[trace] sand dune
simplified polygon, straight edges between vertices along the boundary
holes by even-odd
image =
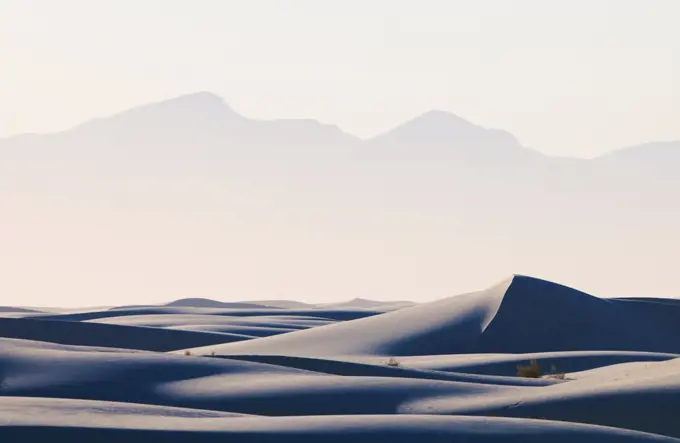
[[[335,321],[318,317],[289,315],[271,316],[251,316],[247,317],[223,315],[197,314],[152,314],[150,315],[133,315],[117,317],[109,317],[104,319],[88,320],[89,322],[111,324],[139,326],[162,327],[172,327],[190,324],[216,324],[273,327],[297,329],[302,329],[335,323]]]
[[[664,377],[657,379],[642,367],[637,370],[647,377],[640,376],[603,383],[603,378],[582,374],[576,381],[514,379],[519,382],[511,385],[509,377],[479,376],[450,373],[451,379],[435,379],[435,372],[376,365],[359,365],[328,362],[324,368],[304,361],[295,369],[282,360],[266,363],[109,349],[41,344],[37,342],[3,339],[0,343],[0,364],[4,369],[0,392],[3,397],[57,398],[86,399],[102,402],[116,402],[273,416],[393,414],[443,414],[529,417],[608,425],[680,437],[680,431],[668,417],[677,408],[677,381],[664,379],[677,375],[677,360],[656,364]],[[344,371],[343,375],[329,374],[329,369]],[[598,411],[588,409],[589,404],[597,405]],[[623,422],[632,413],[637,419]],[[12,406],[21,410],[22,402]],[[620,373],[622,366],[613,366]],[[63,418],[60,412],[55,419]]]
[[[516,369],[513,376],[485,375],[425,369],[405,365],[399,360],[400,365],[396,367],[388,365],[386,360],[369,363],[358,362],[342,360],[274,355],[245,355],[239,356],[231,355],[227,357],[214,356],[218,358],[226,358],[230,360],[238,360],[271,364],[285,367],[302,369],[327,374],[347,376],[409,378],[429,380],[438,380],[477,383],[506,386],[545,386],[560,383],[556,378],[524,378],[516,376]]]
[[[417,414],[434,409],[443,414],[453,414],[534,418],[595,424],[634,429],[667,435],[680,436],[680,424],[676,419],[680,404],[680,358],[663,362],[628,363],[617,367],[608,367],[594,370],[598,375],[581,375],[566,383],[543,387],[538,391],[527,390],[466,399],[464,403],[454,396],[447,399],[445,395],[433,400],[417,401],[405,407]]]
[[[240,302],[225,302],[204,298],[184,298],[163,304],[149,305],[135,305],[117,306],[109,309],[114,310],[122,310],[143,308],[166,307],[181,307],[200,308],[233,309],[270,309],[275,307],[256,303]]]
[[[219,354],[269,354],[308,356],[373,355],[391,356],[487,353],[527,353],[561,351],[607,350],[680,353],[680,342],[674,338],[680,336],[680,305],[600,299],[561,285],[525,276],[516,276],[489,289],[475,293],[451,297],[437,302],[412,307],[347,323],[342,323],[280,336],[221,346],[216,349]]]
[[[168,314],[132,315],[91,320],[87,322],[110,324],[162,328],[204,332],[212,332],[244,335],[253,337],[262,337],[277,335],[323,325],[335,323],[335,321],[318,317],[298,316],[256,316],[246,317],[225,315],[197,314],[177,314]]]
[[[265,306],[278,308],[289,309],[312,309],[318,306],[314,304],[306,303],[298,301],[290,300],[257,300],[252,302],[253,303]]]
[[[271,308],[273,307],[252,303],[236,302],[238,303],[221,302],[209,299],[201,298],[186,298],[184,299],[180,299],[166,304],[165,306],[178,307],[195,307],[212,308],[235,309],[262,309]]]
[[[41,311],[34,309],[15,307],[4,306],[0,306],[0,313],[4,314],[7,313],[40,313]]]
[[[600,299],[558,284],[517,275],[486,290],[395,310],[330,307],[308,309],[226,308],[183,306],[128,307],[57,314],[8,310],[7,315],[22,314],[24,318],[0,318],[0,440],[5,441],[134,441],[203,442],[370,441],[569,442],[680,441],[680,427],[676,418],[680,403],[680,302],[661,299]],[[544,376],[536,378],[517,377],[517,365],[537,360]]]
[[[88,348],[74,349],[24,347],[22,342],[8,341],[2,341],[2,365],[10,369],[4,373],[1,394],[7,396],[74,398],[110,401],[126,401],[149,404],[267,415],[313,415],[395,413],[402,403],[445,393],[453,394],[493,392],[515,387],[397,377],[338,376],[301,369],[254,362],[149,353],[136,353],[92,351]],[[53,365],[59,365],[59,372],[52,371]]]
[[[173,307],[213,308],[218,309],[304,309],[348,309],[352,310],[363,309],[382,311],[394,310],[415,305],[416,303],[409,301],[382,301],[357,298],[346,301],[332,303],[314,304],[306,303],[290,300],[271,300],[226,302],[203,298],[183,298],[168,303],[156,305],[142,305],[120,306],[111,309],[120,310],[139,308]]]
[[[536,443],[552,442],[557,443],[596,442],[606,443],[649,442],[677,442],[677,439],[612,428],[539,420],[496,418],[417,416],[404,417],[386,416],[332,416],[328,417],[252,418],[194,418],[150,419],[143,422],[133,420],[118,420],[114,425],[99,424],[94,420],[50,420],[46,417],[20,414],[18,420],[12,420],[9,425],[0,427],[0,437],[9,441],[42,441],[46,439],[60,439],[64,441],[81,441],[145,443],[150,439],[159,443],[184,441],[201,443],[234,442],[249,442],[278,443],[289,442],[316,443],[320,441],[335,443],[344,443],[348,441],[359,443],[374,443],[378,441],[404,442],[417,441],[432,443],[471,442]]]
[[[542,365],[544,370],[562,373],[566,372],[570,373],[623,363],[642,361],[645,362],[662,361],[679,358],[679,354],[620,351],[566,351],[564,352],[549,352],[522,354],[470,354],[415,356],[401,357],[398,359],[405,367],[441,371],[461,372],[484,375],[513,376],[517,375],[517,365],[536,360]],[[376,364],[382,360],[378,357],[363,357],[354,360]]]
[[[340,321],[351,320],[381,314],[381,311],[346,309],[296,309],[284,310],[276,308],[238,309],[205,308],[189,307],[152,307],[142,306],[140,307],[124,307],[115,309],[86,311],[74,313],[39,315],[35,318],[47,320],[76,321],[82,321],[116,317],[141,315],[182,314],[214,315],[248,317],[261,316],[301,316]]]
[[[189,347],[209,345],[241,340],[238,336],[221,333],[195,332],[169,329],[138,327],[76,322],[41,320],[22,318],[0,318],[0,337],[36,340],[64,344],[96,346],[145,350],[164,351],[183,349]]]
[[[360,298],[356,298],[349,301],[319,305],[321,307],[339,309],[368,309],[385,310],[385,311],[401,309],[407,307],[414,306],[416,303],[409,301],[393,301],[387,302]]]

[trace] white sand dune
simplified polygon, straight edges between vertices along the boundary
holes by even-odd
[[[88,322],[123,325],[157,327],[175,327],[190,324],[214,324],[231,325],[273,327],[293,329],[303,329],[335,323],[335,321],[318,317],[286,315],[276,316],[252,316],[248,317],[204,314],[155,314],[151,315],[136,315],[117,317],[109,317],[104,319],[88,320]]]
[[[373,309],[387,311],[400,309],[416,305],[416,303],[409,301],[387,301],[389,302],[382,301],[359,298],[355,298],[344,302],[333,303],[318,305],[318,307],[340,309]]]
[[[264,306],[286,309],[312,309],[317,307],[317,305],[298,301],[290,300],[256,300],[251,302],[253,303]]]
[[[153,307],[143,306],[139,307],[124,307],[105,310],[91,310],[74,313],[40,315],[35,317],[46,320],[77,321],[94,320],[115,317],[147,315],[160,315],[164,314],[173,315],[179,314],[194,315],[214,315],[238,317],[273,316],[297,316],[319,318],[336,321],[354,320],[383,313],[379,311],[358,309],[295,309],[285,310],[277,308],[239,309],[206,308],[194,307],[169,307],[165,306]]]
[[[273,307],[253,303],[239,302],[232,303],[228,302],[222,302],[214,300],[202,298],[184,298],[186,299],[181,299],[165,304],[165,306],[178,307],[193,307],[212,308],[235,309],[264,309],[271,308]]]
[[[142,307],[110,310],[100,310],[61,314],[10,312],[0,319],[0,337],[47,341],[64,344],[111,347],[163,351],[191,348],[198,346],[221,344],[249,339],[255,337],[266,337],[379,314],[377,311],[359,310],[295,310],[273,309],[226,309],[183,307]]]
[[[347,323],[342,323],[284,335],[224,345],[217,348],[219,354],[254,354],[312,356],[369,355],[395,356],[488,353],[526,353],[562,351],[606,350],[680,353],[680,321],[680,305],[600,299],[561,285],[529,277],[516,276],[487,290],[404,309]]]
[[[299,328],[271,327],[255,325],[240,325],[218,324],[188,324],[168,327],[168,329],[203,332],[211,332],[227,334],[234,336],[238,335],[250,338],[257,338],[266,337],[298,331],[301,329]]]
[[[534,418],[595,424],[627,428],[680,437],[680,423],[677,419],[677,413],[680,409],[680,358],[663,362],[631,363],[597,369],[588,374],[576,375],[576,379],[564,383],[543,387],[538,390],[507,391],[499,395],[480,396],[476,398],[467,397],[464,403],[454,396],[415,402],[405,407],[416,414],[434,410],[444,414],[453,414]]]
[[[271,309],[276,307],[252,302],[224,302],[216,300],[204,298],[183,298],[162,304],[148,305],[137,305],[117,306],[110,309],[119,310],[141,308],[170,307],[184,307],[203,308],[226,309]]]
[[[248,338],[263,337],[281,334],[334,323],[336,321],[317,317],[285,315],[275,316],[237,316],[202,314],[177,314],[130,315],[118,317],[111,317],[89,320],[87,322],[107,324],[161,328],[203,332],[210,332],[234,334],[248,336]]]
[[[551,352],[520,354],[469,354],[414,356],[400,357],[399,360],[403,367],[441,371],[460,372],[472,374],[503,376],[516,376],[518,364],[525,364],[536,359],[546,372],[570,373],[617,364],[640,361],[644,362],[663,361],[676,358],[680,358],[680,354],[640,352],[628,351],[566,351],[564,352]],[[356,357],[353,361],[372,363],[380,363],[385,358],[375,357]]]
[[[216,356],[216,358],[226,358],[230,360],[237,360],[271,364],[291,368],[295,368],[327,374],[347,376],[407,378],[430,380],[438,380],[506,386],[545,386],[560,383],[556,378],[525,378],[516,376],[516,370],[514,376],[485,375],[414,368],[404,365],[395,367],[387,364],[386,360],[370,363],[342,360],[274,355],[247,355],[239,356],[231,355],[227,357]]]
[[[126,421],[130,424],[141,424],[157,418],[210,418],[233,417],[245,417],[250,415],[195,409],[148,405],[136,403],[109,402],[105,401],[32,397],[0,397],[0,416],[4,420],[15,423],[26,415],[47,417],[51,421],[65,420],[74,423],[94,421],[100,426],[105,425],[121,426],[121,421]]]
[[[146,443],[151,439],[157,443],[193,442],[198,443],[241,442],[279,443],[290,442],[313,443],[321,442],[338,443],[410,442],[415,441],[431,443],[472,442],[503,443],[575,443],[590,442],[607,443],[678,442],[678,439],[614,428],[540,420],[456,416],[440,417],[428,415],[401,417],[383,415],[269,418],[265,417],[223,418],[158,418],[145,416],[143,421],[121,416],[111,423],[83,417],[51,419],[49,415],[20,414],[10,417],[8,425],[0,426],[0,438],[7,441],[37,442],[51,439],[55,441],[74,441]]]
[[[0,318],[0,362],[0,441],[116,441],[201,442],[374,441],[473,442],[613,442],[680,441],[680,343],[680,303],[658,299],[600,299],[566,287],[529,277],[515,276],[487,290],[396,310],[357,307],[301,309],[231,309],[185,306],[136,307],[57,314],[26,313],[26,318]],[[537,360],[544,372],[565,372],[564,377],[518,378],[517,365]]]
[[[27,318],[0,318],[0,337],[45,341],[62,344],[123,348],[143,350],[168,351],[191,347],[225,343],[244,339],[235,334],[187,331],[183,330],[102,324],[83,322],[75,322],[31,319]]]
[[[398,411],[402,404],[447,393],[451,395],[470,395],[518,389],[514,386],[493,385],[397,376],[339,376],[270,364],[210,358],[150,353],[103,352],[86,348],[39,347],[25,342],[4,339],[0,344],[0,362],[4,368],[0,392],[2,396],[40,397],[86,399],[104,401],[118,401],[274,416],[356,414],[392,414]]]
[[[8,310],[0,312],[0,318],[20,318],[33,317],[37,314],[36,313],[35,311],[15,311]]]
[[[27,314],[36,313],[40,313],[41,311],[34,309],[25,308],[17,307],[4,306],[0,306],[0,314],[3,315],[6,313],[23,313]]]
[[[680,437],[680,431],[669,418],[680,405],[677,381],[657,380],[656,384],[640,383],[640,378],[607,384],[601,378],[577,380],[529,379],[474,375],[342,362],[315,362],[305,359],[294,364],[281,358],[276,362],[267,363],[215,358],[56,345],[45,345],[35,342],[3,339],[0,343],[0,367],[4,368],[0,392],[2,397],[66,398],[121,402],[270,416],[397,414],[425,414],[505,416],[524,418],[539,418],[614,426]],[[671,368],[663,372],[667,378],[674,374]],[[589,410],[588,404],[598,405],[598,411]],[[671,360],[657,365],[670,364],[678,360]],[[624,420],[632,414],[636,420]]]

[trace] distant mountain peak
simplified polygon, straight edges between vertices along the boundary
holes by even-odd
[[[218,95],[213,93],[209,91],[198,91],[191,93],[183,94],[175,97],[174,100],[195,100],[208,101],[212,100],[213,101],[224,102],[224,99]]]
[[[168,127],[181,126],[187,126],[194,124],[209,125],[215,127],[219,127],[228,122],[240,122],[246,119],[237,113],[218,95],[205,91],[201,91],[150,103],[128,109],[109,116],[92,120],[81,125],[77,128],[87,128],[91,130],[95,130],[107,127],[112,130],[120,130],[122,125],[142,131],[163,130]]]
[[[152,109],[165,109],[176,108],[194,112],[209,113],[215,113],[225,115],[231,114],[238,115],[226,102],[222,97],[207,91],[201,91],[182,95],[172,98],[141,106],[128,112],[132,112],[137,110]]]
[[[178,96],[157,102],[156,104],[169,103],[184,105],[214,106],[230,108],[223,98],[215,94],[208,91],[197,91],[199,92],[190,93]]]
[[[419,115],[401,124],[389,131],[383,135],[388,135],[392,134],[398,137],[420,138],[425,135],[430,137],[434,135],[439,136],[453,135],[462,132],[468,132],[478,130],[484,129],[464,119],[453,113],[441,110],[434,109]]]
[[[424,144],[447,145],[451,143],[459,143],[476,145],[481,144],[501,144],[515,147],[520,145],[517,139],[507,131],[483,127],[475,124],[451,112],[435,109],[426,112],[414,118],[375,138],[381,140],[420,145]]]
[[[405,125],[423,124],[430,125],[453,125],[470,126],[477,127],[473,123],[451,112],[437,109],[433,109],[418,116],[405,123]]]

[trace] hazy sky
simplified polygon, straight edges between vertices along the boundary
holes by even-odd
[[[362,136],[370,136],[433,107],[448,110],[482,125],[509,129],[525,144],[548,153],[589,157],[613,149],[650,140],[680,139],[680,1],[676,0],[121,0],[0,0],[0,136],[62,129],[88,119],[144,103],[200,90],[209,90],[222,96],[238,111],[250,117],[312,117]]]

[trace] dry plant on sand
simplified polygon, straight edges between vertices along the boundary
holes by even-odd
[[[551,366],[551,373],[546,376],[549,378],[563,380],[566,378],[566,374],[563,372],[557,372],[557,368],[554,364],[552,365]]]
[[[528,365],[517,365],[517,376],[527,378],[541,378],[543,374],[542,368],[538,360],[533,359]],[[566,380],[566,374],[562,372],[557,372],[557,367],[553,364],[551,367],[551,372],[544,377],[551,378],[561,380]]]
[[[399,361],[392,357],[386,362],[386,365],[393,367],[398,367],[402,364]]]
[[[541,365],[536,359],[530,361],[529,365],[517,365],[517,376],[527,378],[540,378],[542,374]]]

